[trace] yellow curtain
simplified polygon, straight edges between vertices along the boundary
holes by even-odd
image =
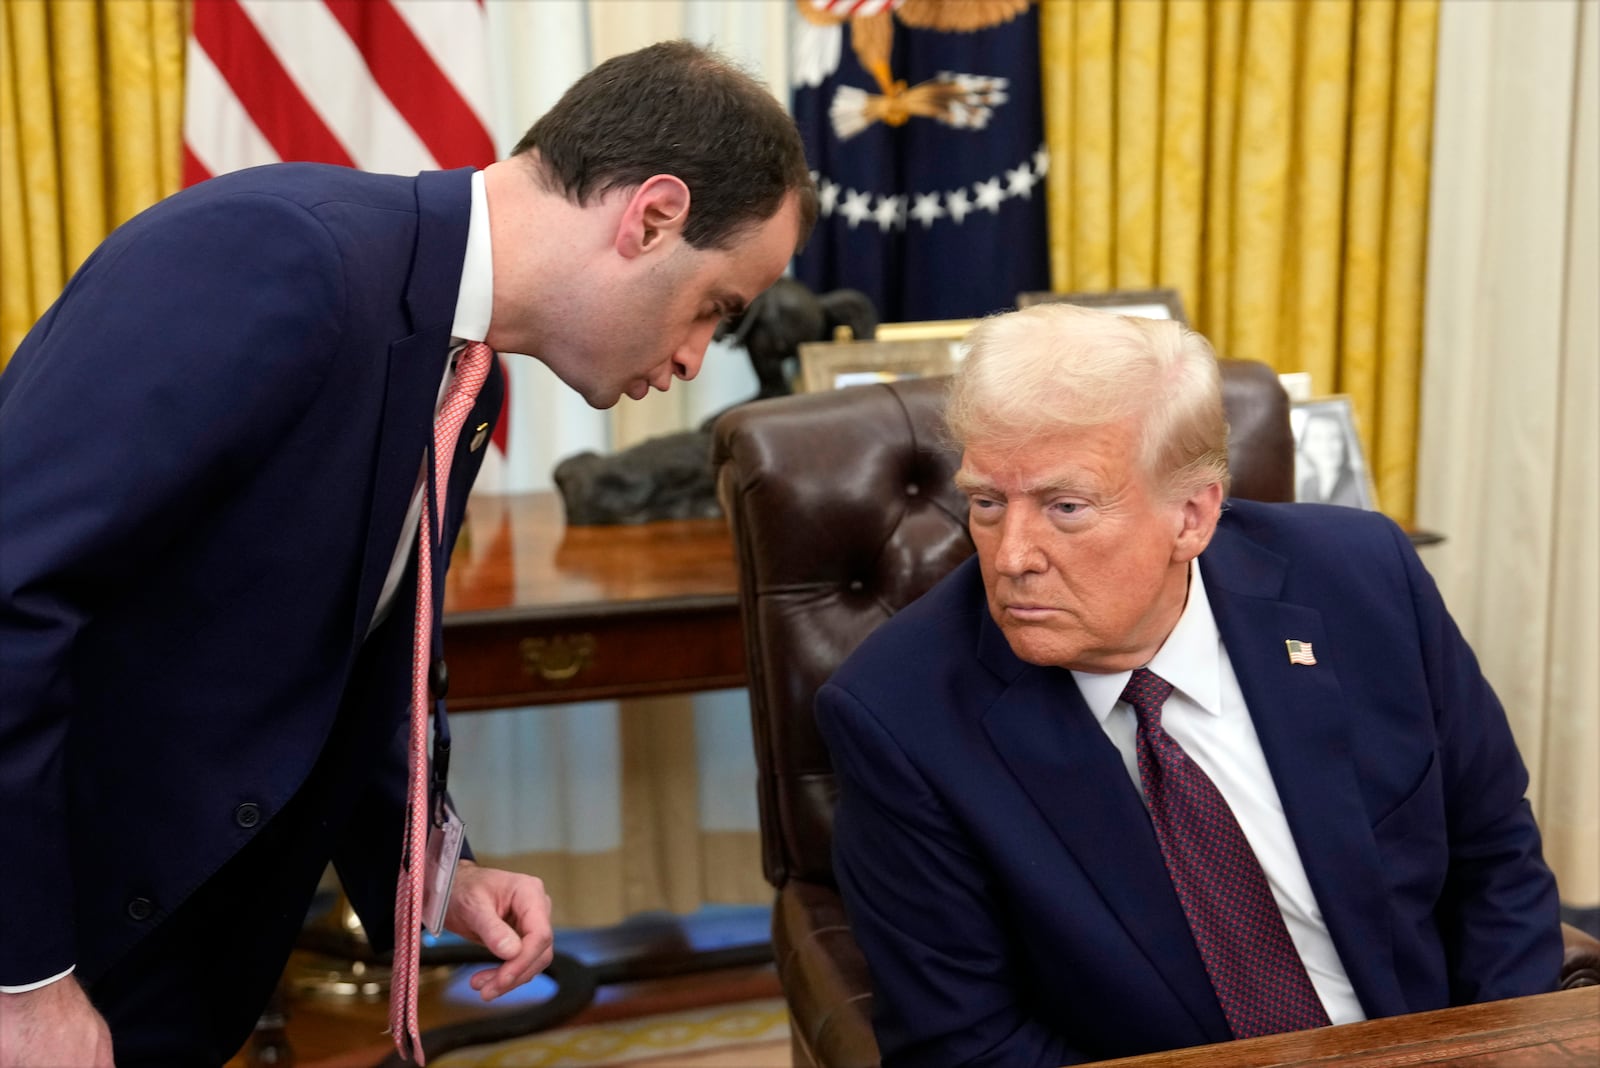
[[[34,322],[52,303],[73,271],[115,226],[180,187],[181,115],[186,19],[184,0],[8,0],[0,6],[0,280],[0,368]]]
[[[1319,0],[1313,3],[1245,0],[1040,0],[1044,104],[1051,167],[1048,180],[1052,285],[1058,291],[1175,287],[1195,327],[1212,339],[1221,355],[1261,360],[1281,371],[1309,371],[1317,394],[1350,394],[1382,508],[1407,522],[1413,509],[1437,0]]]

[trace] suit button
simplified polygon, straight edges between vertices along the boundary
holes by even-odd
[[[261,816],[259,806],[254,803],[243,803],[236,808],[234,815],[235,821],[239,827],[248,829],[256,826],[260,821]]]
[[[126,912],[130,919],[141,922],[150,918],[154,910],[153,904],[149,899],[142,897],[137,897],[132,899],[127,903]]]

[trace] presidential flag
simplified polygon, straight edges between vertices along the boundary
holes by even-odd
[[[795,37],[793,109],[819,189],[821,209],[815,234],[795,265],[796,277],[818,292],[851,287],[869,295],[884,321],[969,318],[1015,306],[1018,292],[1049,289],[1044,178],[1049,163],[1042,134],[1037,13],[1030,0],[794,0],[801,16]]]

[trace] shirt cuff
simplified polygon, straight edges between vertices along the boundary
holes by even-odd
[[[17,994],[24,993],[39,989],[59,981],[72,974],[75,969],[74,965],[51,977],[28,984],[17,986],[6,986],[0,985],[0,993],[11,994]]]

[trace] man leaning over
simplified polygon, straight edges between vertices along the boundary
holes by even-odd
[[[715,327],[776,280],[815,220],[816,196],[794,124],[762,85],[709,52],[675,41],[609,60],[576,82],[507,159],[486,168],[397,177],[301,163],[262,167],[219,177],[171,197],[118,228],[87,261],[22,343],[0,380],[0,1022],[0,1066],[132,1066],[220,1065],[239,1047],[278,979],[320,877],[331,858],[377,949],[417,925],[394,915],[407,794],[408,708],[444,703],[426,680],[439,649],[438,592],[502,388],[487,349],[535,357],[597,408],[695,377]],[[444,924],[503,958],[471,981],[486,1000],[524,983],[551,959],[550,902],[539,879],[462,862]],[[435,412],[470,406],[457,437],[433,455]],[[418,593],[422,543],[435,561],[431,610]],[[394,1034],[404,1051],[416,1020]]]

